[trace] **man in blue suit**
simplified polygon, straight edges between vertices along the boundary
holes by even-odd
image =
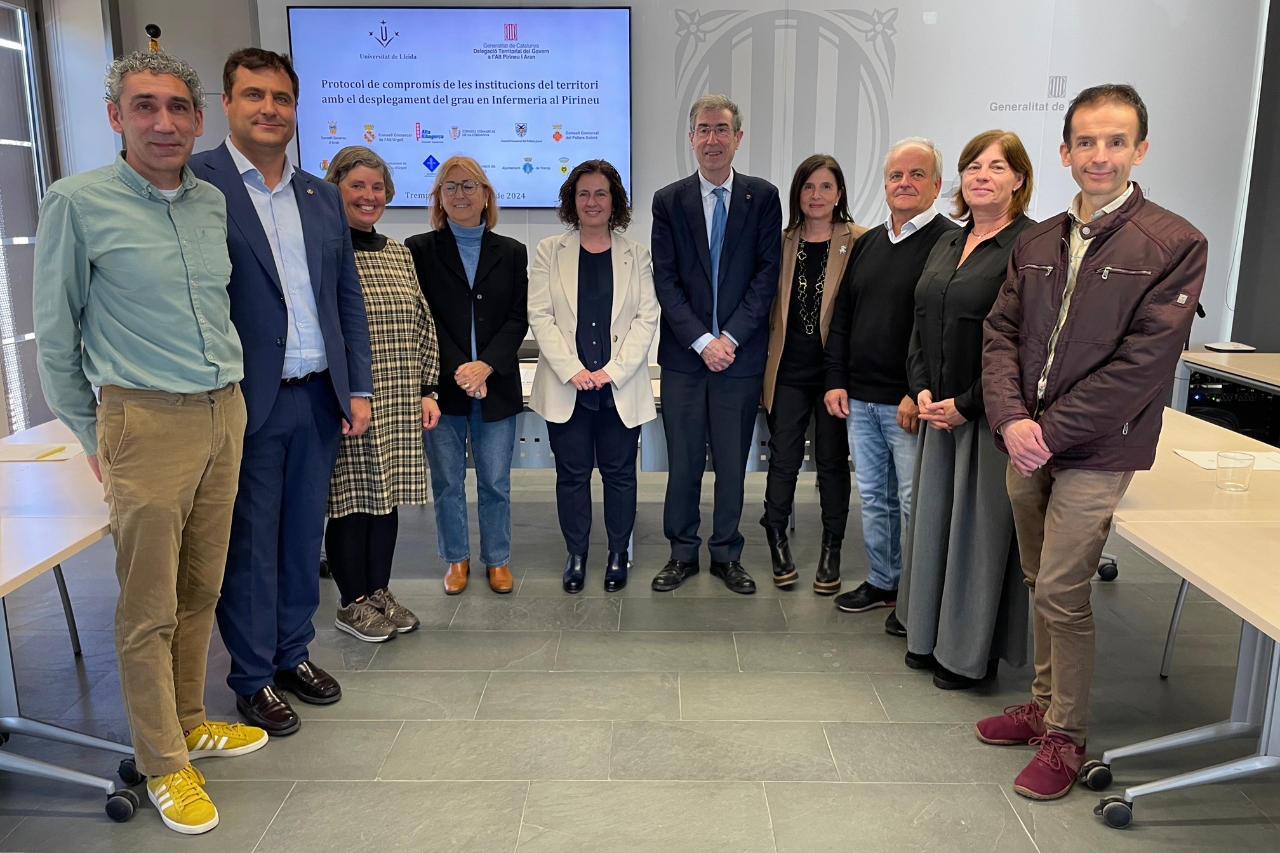
[[[663,311],[658,359],[662,369],[661,390],[669,466],[663,529],[671,544],[671,559],[651,583],[656,591],[672,591],[699,570],[700,490],[709,441],[715,474],[713,529],[709,542],[711,575],[722,579],[732,592],[754,594],[756,585],[739,561],[745,540],[738,529],[743,503],[745,467],[762,389],[767,351],[767,322],[779,275],[782,220],[777,188],[766,181],[734,172],[731,163],[743,136],[739,107],[722,94],[700,97],[691,107],[689,139],[699,171],[656,192],[653,203],[652,249],[655,287]]]
[[[328,704],[341,699],[339,683],[309,660],[308,645],[315,635],[311,620],[319,602],[317,571],[329,484],[342,434],[362,434],[369,422],[372,385],[369,332],[348,226],[337,187],[290,164],[285,148],[295,134],[298,79],[287,57],[250,47],[231,54],[224,67],[222,100],[231,133],[222,146],[191,158],[193,172],[222,191],[227,204],[227,241],[232,267],[230,283],[231,315],[244,346],[245,377],[241,386],[249,415],[226,568],[217,615],[220,632],[232,660],[228,681],[243,717],[277,737],[295,732],[301,723],[282,690],[312,704]]]

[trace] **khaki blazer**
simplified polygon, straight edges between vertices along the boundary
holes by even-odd
[[[577,392],[569,380],[584,368],[578,357],[576,338],[577,323],[579,236],[576,230],[540,241],[530,271],[528,301],[528,321],[541,351],[529,402],[530,408],[550,422],[565,423],[573,414]],[[611,359],[602,369],[612,378],[613,396],[620,419],[628,427],[635,427],[657,417],[648,367],[648,356],[657,329],[660,309],[654,286],[650,251],[636,242],[614,233],[612,239],[613,298],[610,333]]]
[[[771,408],[778,368],[785,341],[791,292],[800,232],[800,227],[793,231],[783,233],[779,282],[769,317],[769,334],[768,351],[763,385],[762,402],[768,412]],[[820,333],[824,346],[827,340],[837,294],[841,285],[849,255],[855,241],[869,229],[849,222],[834,224],[821,305],[820,320]]]

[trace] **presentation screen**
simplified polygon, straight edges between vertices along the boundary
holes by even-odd
[[[474,158],[483,166],[503,207],[549,208],[557,206],[559,189],[569,171],[584,159],[606,159],[617,168],[630,194],[631,176],[630,8],[448,8],[288,7],[290,51],[299,78],[298,143],[302,168],[323,174],[331,158],[346,145],[367,145],[385,159],[391,168],[396,191],[392,206],[423,207],[442,162],[457,153]]]

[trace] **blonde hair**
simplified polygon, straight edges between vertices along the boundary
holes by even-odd
[[[472,158],[460,155],[456,155],[447,159],[438,169],[430,194],[430,224],[434,230],[442,230],[447,227],[448,217],[441,203],[441,187],[445,180],[445,176],[455,167],[460,168],[485,189],[486,206],[483,212],[483,220],[487,229],[491,230],[497,225],[499,216],[497,200],[492,187],[482,167]]]

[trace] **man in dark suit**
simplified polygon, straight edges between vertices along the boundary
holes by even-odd
[[[709,542],[712,575],[721,578],[732,592],[754,594],[756,585],[739,561],[745,540],[738,529],[743,502],[745,467],[761,392],[767,352],[767,321],[778,279],[782,222],[777,189],[766,181],[733,172],[731,163],[743,136],[740,109],[723,94],[699,97],[690,110],[689,140],[700,168],[696,174],[658,190],[653,201],[652,249],[655,287],[663,311],[659,351],[663,416],[670,465],[664,512],[664,531],[671,544],[671,558],[651,584],[656,591],[671,591],[699,570],[700,490],[709,441],[716,478],[713,529]]]
[[[298,79],[286,57],[250,47],[231,54],[224,68],[222,98],[231,133],[224,145],[191,158],[193,172],[221,189],[227,204],[227,242],[232,266],[230,282],[231,316],[245,348],[245,377],[242,384],[248,418],[226,569],[217,614],[220,633],[233,661],[228,679],[242,716],[277,737],[297,731],[301,721],[281,692],[287,690],[308,703],[329,704],[341,698],[339,683],[309,661],[308,645],[315,635],[311,619],[319,603],[318,566],[329,483],[341,435],[362,433],[368,426],[372,385],[368,326],[347,223],[337,187],[292,166],[285,151],[295,132]]]

